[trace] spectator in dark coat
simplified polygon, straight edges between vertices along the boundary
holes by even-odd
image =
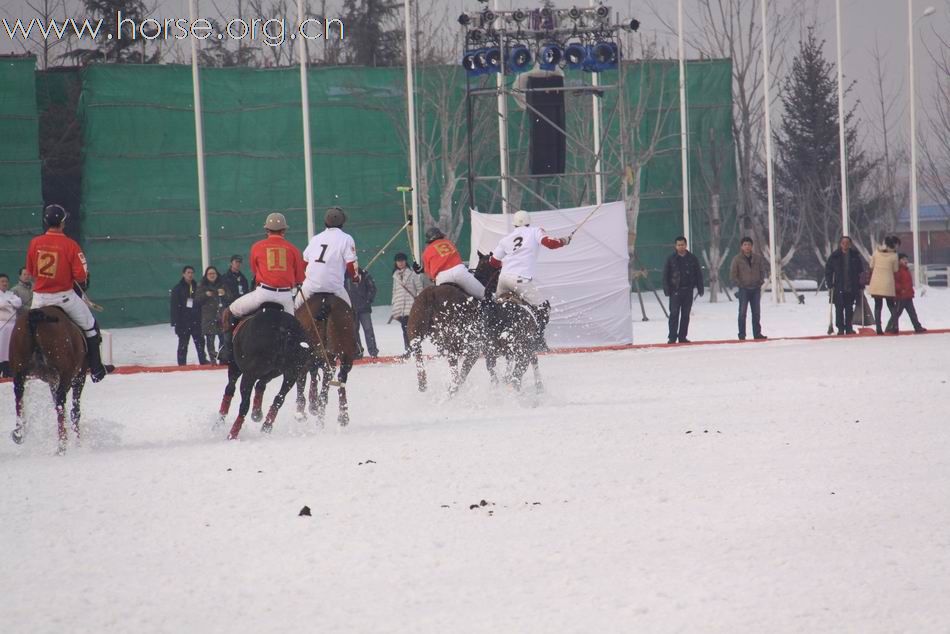
[[[355,315],[357,343],[360,344],[359,337],[360,326],[362,327],[366,344],[365,349],[373,359],[378,357],[379,351],[376,343],[372,320],[372,305],[377,292],[377,287],[371,275],[363,269],[359,269],[360,280],[355,285],[348,275],[345,279],[345,288],[350,298],[352,307]],[[361,350],[360,357],[364,348],[360,345]]]
[[[753,240],[749,237],[743,237],[740,244],[740,253],[735,256],[730,267],[730,279],[737,288],[737,295],[739,302],[738,325],[738,337],[741,341],[746,339],[746,320],[747,310],[751,305],[753,338],[759,340],[768,339],[761,331],[760,317],[761,295],[761,288],[768,274],[767,264],[762,256],[753,250]]]
[[[853,314],[856,301],[863,295],[862,290],[861,275],[864,270],[864,264],[861,257],[852,246],[852,240],[847,236],[842,236],[839,242],[839,249],[833,252],[826,263],[825,278],[828,288],[832,291],[836,317],[837,335],[855,334],[853,327]]]
[[[675,240],[675,251],[666,261],[663,273],[663,286],[665,295],[669,297],[669,326],[668,343],[690,343],[687,338],[694,287],[701,297],[704,293],[704,284],[702,272],[698,259],[687,250],[687,239],[679,235]]]
[[[248,280],[240,270],[243,260],[242,256],[236,254],[231,257],[229,268],[221,277],[223,285],[227,289],[229,298],[224,305],[226,308],[232,301],[249,292],[250,288]]]
[[[179,365],[186,365],[189,338],[194,342],[200,365],[208,365],[201,334],[201,312],[197,300],[197,285],[194,280],[194,268],[190,266],[185,266],[182,271],[182,278],[179,282],[171,291],[170,305],[171,311],[170,321],[178,338],[177,361]]]
[[[196,299],[201,311],[201,333],[204,338],[209,360],[214,365],[217,361],[217,348],[215,342],[215,337],[221,338],[220,315],[224,307],[231,303],[230,291],[224,286],[223,281],[215,267],[209,266],[206,270],[198,286]]]
[[[913,279],[909,267],[909,260],[907,254],[901,253],[899,257],[899,270],[894,274],[896,294],[896,308],[886,328],[886,332],[899,333],[899,318],[905,310],[910,317],[915,332],[920,334],[927,331],[922,327],[919,321],[913,301],[915,293]]]
[[[17,284],[10,290],[20,298],[22,303],[18,310],[18,314],[26,313],[30,310],[33,296],[33,290],[32,279],[29,272],[26,267],[20,268]]]

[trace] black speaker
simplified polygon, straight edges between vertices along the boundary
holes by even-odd
[[[552,174],[562,174],[565,170],[566,148],[566,138],[562,131],[565,126],[565,107],[564,90],[537,90],[549,88],[563,88],[564,80],[560,75],[549,77],[528,77],[528,85],[527,100],[531,126],[530,135],[529,158],[531,174],[537,175]]]

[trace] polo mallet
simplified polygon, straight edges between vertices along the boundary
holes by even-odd
[[[94,302],[88,297],[88,293],[84,291],[74,281],[74,287],[77,293],[81,298],[86,305],[92,310],[99,312],[104,312],[104,307]]]
[[[412,230],[413,218],[407,206],[406,198],[406,194],[413,191],[412,186],[397,186],[396,191],[402,193],[402,201],[404,214],[404,218],[406,221],[407,240],[411,251],[415,254],[415,248]]]
[[[412,221],[407,220],[376,254],[363,268],[364,270],[368,270],[373,263],[382,255],[386,252],[386,250],[392,243],[402,233],[403,229],[407,228]]]
[[[568,237],[572,239],[577,232],[594,214],[604,203],[602,202],[594,207],[590,213],[579,223],[569,235]]]
[[[829,287],[829,322],[827,332],[828,335],[832,335],[834,333],[833,320],[834,302],[833,304],[833,289]]]

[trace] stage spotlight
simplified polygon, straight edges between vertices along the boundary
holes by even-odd
[[[578,43],[572,43],[567,46],[564,52],[565,65],[568,70],[582,70],[584,64],[588,56],[587,48],[583,45]]]
[[[609,17],[609,8],[601,5],[596,8],[596,16],[602,20],[603,20]]]
[[[470,22],[470,16],[467,14],[462,13],[464,14],[459,15],[458,19],[458,23],[463,26],[467,26]]]
[[[564,53],[560,46],[556,44],[549,44],[542,49],[539,58],[539,65],[542,70],[551,71],[558,67],[564,57]]]
[[[581,16],[581,11],[575,6],[568,11],[568,15],[571,20],[576,21],[580,20]]]
[[[527,16],[524,11],[519,9],[512,14],[512,18],[515,22],[520,24],[522,22],[527,18]]]
[[[484,56],[479,56],[479,60],[484,59],[483,65],[486,73],[495,73],[500,72],[501,68],[502,57],[500,49],[497,47],[484,49]]]
[[[467,37],[471,43],[476,44],[482,41],[483,37],[483,33],[478,29],[473,29],[468,32]]]
[[[529,70],[533,65],[532,55],[528,47],[522,44],[517,44],[511,48],[508,58],[506,70],[515,73],[521,73]]]
[[[599,72],[611,69],[616,68],[618,63],[618,48],[616,42],[600,42],[593,46],[590,52],[590,61],[589,68],[585,67],[585,70],[589,70],[593,72]]]
[[[483,26],[490,25],[496,20],[496,16],[491,10],[486,8],[481,15],[481,22]]]
[[[636,19],[631,19],[628,23],[623,25],[623,28],[630,31],[637,32],[640,26],[640,22]]]

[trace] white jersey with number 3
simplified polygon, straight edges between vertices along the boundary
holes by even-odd
[[[335,292],[344,289],[344,279],[347,263],[356,262],[357,257],[354,239],[340,228],[328,228],[313,237],[304,251],[303,256],[306,263],[305,279],[305,286],[312,292]]]
[[[530,279],[534,278],[535,266],[540,251],[542,239],[547,236],[540,227],[524,226],[515,229],[508,235],[500,240],[493,253],[496,259],[503,261],[503,266],[502,270],[505,274]]]

